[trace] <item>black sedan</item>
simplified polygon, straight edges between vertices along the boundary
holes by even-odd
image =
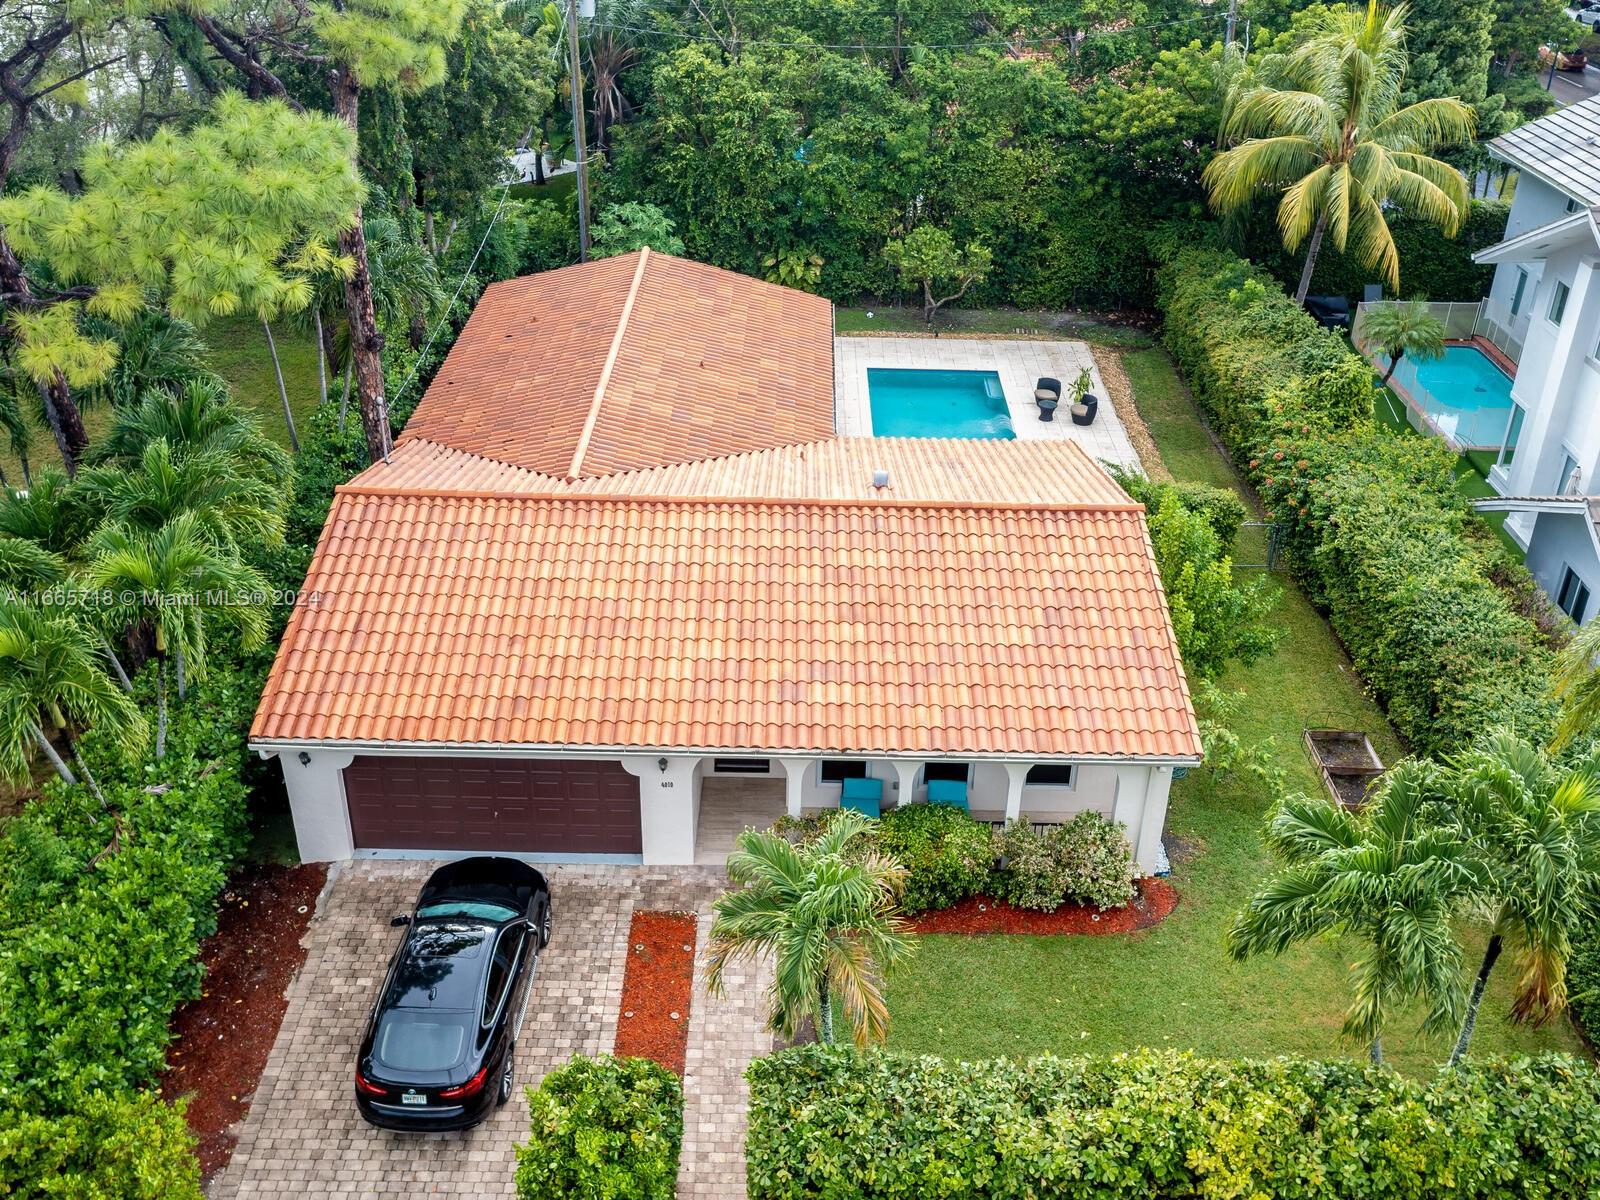
[[[354,1089],[358,1108],[368,1122],[387,1129],[423,1132],[463,1129],[476,1125],[513,1094],[514,1049],[530,993],[538,954],[552,936],[551,900],[545,876],[525,863],[505,858],[479,857],[453,862],[434,873],[422,889],[412,915],[395,917],[393,923],[407,927],[368,1021],[358,1055]]]

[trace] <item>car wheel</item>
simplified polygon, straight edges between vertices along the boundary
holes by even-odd
[[[503,1106],[509,1101],[514,1089],[514,1058],[515,1044],[508,1048],[505,1065],[500,1078],[498,1093],[496,1101],[497,1106]]]
[[[548,901],[544,907],[540,920],[539,933],[539,946],[541,950],[548,946],[552,936],[553,928],[552,906]]]

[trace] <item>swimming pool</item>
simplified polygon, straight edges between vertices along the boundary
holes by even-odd
[[[1428,424],[1457,450],[1500,447],[1512,412],[1511,380],[1485,353],[1470,345],[1448,345],[1440,359],[1420,362],[1404,356],[1390,381],[1425,418]]]
[[[873,434],[880,437],[948,437],[1014,439],[1015,435],[997,371],[868,368],[867,379]]]

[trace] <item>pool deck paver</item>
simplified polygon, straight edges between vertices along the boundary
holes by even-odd
[[[866,375],[869,368],[997,371],[1018,439],[1074,439],[1095,459],[1138,470],[1140,462],[1097,370],[1090,347],[1082,341],[863,337],[835,337],[836,424],[841,437],[873,435]],[[1099,403],[1095,423],[1086,427],[1073,425],[1064,404],[1052,422],[1041,422],[1033,396],[1035,382],[1042,376],[1056,377],[1068,388],[1083,368],[1089,368]]]

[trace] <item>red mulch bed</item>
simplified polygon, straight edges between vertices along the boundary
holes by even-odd
[[[190,1096],[186,1119],[199,1141],[198,1154],[203,1176],[208,1180],[229,1162],[236,1140],[229,1129],[246,1114],[287,1007],[284,991],[306,957],[301,942],[327,874],[325,864],[249,867],[232,880],[220,899],[218,931],[200,947],[205,970],[202,996],[174,1014],[167,1069],[159,1085],[167,1099]]]
[[[615,1046],[615,1055],[651,1058],[681,1076],[684,1072],[693,975],[696,920],[694,914],[636,911],[632,917]]]
[[[1051,913],[1020,909],[984,896],[973,897],[949,908],[925,912],[908,919],[913,932],[933,934],[1034,934],[1041,935],[1080,934],[1090,935],[1127,933],[1149,928],[1167,917],[1177,905],[1179,894],[1166,879],[1151,877],[1137,881],[1134,901],[1122,908],[1102,911],[1090,905],[1068,904]]]

